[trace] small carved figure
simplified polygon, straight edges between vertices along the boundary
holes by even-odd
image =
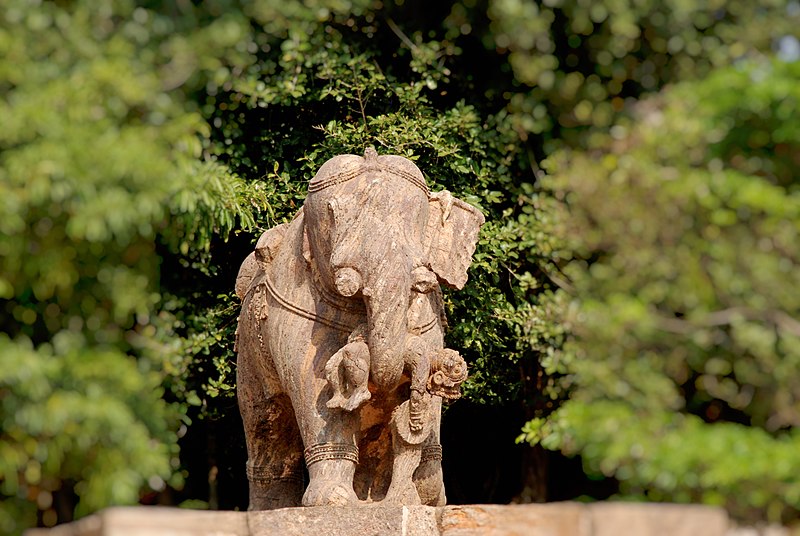
[[[354,410],[372,397],[368,389],[369,363],[369,353],[364,334],[366,326],[362,324],[348,337],[348,343],[331,357],[326,365],[326,376],[333,391],[333,395],[326,405],[332,409],[338,408],[348,411]]]
[[[440,284],[462,289],[483,219],[481,212],[444,191],[431,194],[422,173],[412,162],[400,156],[380,156],[371,148],[363,156],[341,155],[326,162],[309,184],[307,200],[292,222],[266,231],[240,269],[235,288],[243,303],[237,333],[237,390],[247,443],[251,509],[374,502],[386,504],[445,505],[439,438],[442,399],[456,399],[467,373],[465,360],[442,344],[445,319]],[[308,470],[308,487],[303,486],[303,461]]]

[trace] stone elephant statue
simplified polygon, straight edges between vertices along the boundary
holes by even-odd
[[[309,183],[307,200],[291,222],[266,231],[240,269],[235,288],[242,301],[236,340],[238,399],[246,436],[251,509],[362,503],[445,505],[446,498],[442,479],[439,433],[442,398],[458,398],[461,383],[466,377],[466,365],[457,352],[443,348],[443,332],[446,326],[440,283],[459,289],[463,287],[484,215],[446,191],[431,193],[419,168],[401,156],[380,156],[370,147],[363,156],[341,155],[327,161]],[[304,462],[308,472],[308,487],[304,489]]]

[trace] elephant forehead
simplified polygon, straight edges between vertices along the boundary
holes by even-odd
[[[401,176],[407,180],[420,183],[427,189],[427,183],[422,173],[416,165],[411,161],[403,157],[395,155],[385,155],[377,158],[378,167],[383,171],[399,176]]]
[[[329,178],[343,173],[348,174],[358,171],[362,168],[365,161],[363,157],[356,155],[346,154],[344,155],[339,155],[328,160],[321,166],[310,183],[315,184],[326,181]]]
[[[429,209],[428,196],[408,182],[393,175],[368,173],[352,182],[354,188],[351,194],[343,197],[348,207],[345,211],[349,213],[342,218],[341,222],[377,235],[388,233],[397,235],[397,231],[422,233],[424,229]]]
[[[393,155],[387,155],[367,158],[350,154],[335,156],[323,164],[309,184],[308,193],[313,193],[363,176],[368,173],[378,176],[384,175],[402,179],[429,195],[429,191],[423,174],[415,164],[404,157]]]

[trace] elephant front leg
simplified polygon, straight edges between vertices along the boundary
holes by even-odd
[[[383,501],[388,504],[444,506],[446,502],[441,463],[442,457],[442,449],[439,443],[439,430],[442,398],[428,394],[423,398],[425,410],[422,430],[417,433],[411,431],[411,423],[408,412],[410,408],[409,402],[403,403],[394,414],[392,421],[392,441],[394,456],[391,484]]]
[[[412,478],[421,460],[421,445],[412,445],[403,440],[398,433],[393,433],[392,438],[394,457],[391,484],[382,503],[404,505],[421,505],[422,501]]]
[[[438,420],[431,413],[432,408],[439,405],[433,403],[431,395],[427,393],[421,393],[417,400],[413,397],[400,405],[394,412],[390,424],[392,433],[393,459],[392,479],[386,495],[382,502],[390,504],[416,505],[421,504],[421,499],[413,480],[414,474],[420,464],[422,453],[422,445],[426,442]]]
[[[301,461],[302,444],[291,405],[286,395],[278,395],[268,398],[240,398],[240,406],[246,433],[248,456],[246,472],[249,483],[249,510],[265,510],[295,506],[299,505],[303,490],[303,477]],[[243,380],[240,384],[240,394],[247,390]]]

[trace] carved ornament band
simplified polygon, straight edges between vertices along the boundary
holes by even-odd
[[[420,464],[428,461],[442,461],[442,448],[440,444],[432,444],[423,446],[421,455]]]
[[[319,191],[338,184],[346,182],[355,178],[368,170],[369,169],[365,166],[333,175],[332,176],[320,181],[311,181],[308,188],[308,192],[311,193]]]
[[[351,444],[337,443],[324,443],[311,446],[305,449],[304,454],[307,467],[317,462],[325,460],[347,460],[357,464],[359,460],[357,447]]]
[[[304,479],[302,471],[298,471],[285,468],[281,471],[277,471],[268,465],[253,465],[249,460],[246,464],[246,475],[250,481],[272,482],[277,481],[293,481],[302,483]]]
[[[375,171],[388,173],[403,179],[420,189],[429,197],[429,190],[423,179],[412,174],[404,170],[393,167],[382,166],[379,164],[368,164],[357,167],[358,168],[333,175],[320,181],[313,181],[309,184],[308,191],[310,193],[317,192],[332,186],[346,182],[355,178],[368,171]]]

